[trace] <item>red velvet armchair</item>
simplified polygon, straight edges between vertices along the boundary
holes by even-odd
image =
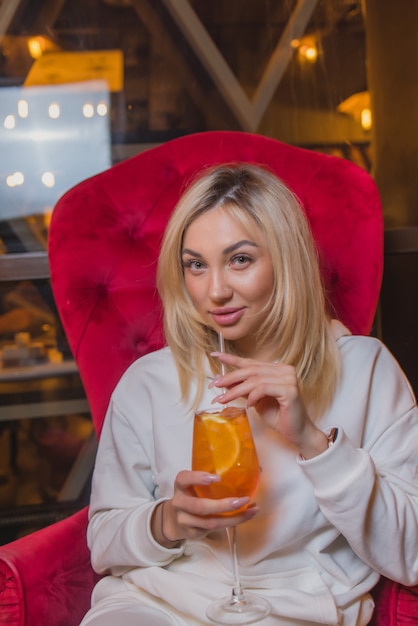
[[[62,197],[55,208],[50,230],[49,251],[53,292],[66,334],[84,384],[96,430],[99,436],[110,394],[123,372],[135,358],[163,345],[160,306],[155,286],[156,265],[162,235],[168,217],[186,182],[197,170],[214,163],[238,160],[266,164],[294,189],[306,210],[319,249],[328,296],[335,313],[354,333],[369,334],[378,300],[382,271],[383,224],[379,196],[374,183],[367,173],[348,161],[289,146],[268,138],[239,132],[216,131],[186,136],[138,155],[78,185]],[[91,590],[97,578],[91,569],[86,541],[87,509],[66,519],[0,548],[0,624],[11,626],[77,626],[89,606]],[[383,579],[374,591],[377,602],[374,620],[376,626],[406,626],[418,623],[418,605],[417,588],[407,589]]]

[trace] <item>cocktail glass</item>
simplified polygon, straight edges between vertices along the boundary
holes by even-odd
[[[209,485],[195,485],[195,491],[199,497],[216,499],[230,497],[254,497],[259,481],[259,463],[246,411],[244,408],[228,406],[220,409],[210,409],[197,412],[195,416],[193,440],[192,469],[220,475],[220,480]],[[261,620],[270,613],[271,607],[267,600],[251,593],[244,592],[241,585],[238,566],[236,539],[236,527],[226,528],[231,554],[232,563],[233,585],[231,595],[212,602],[208,607],[206,613],[211,621],[221,624],[248,624]],[[240,509],[224,515],[235,515],[243,510]]]

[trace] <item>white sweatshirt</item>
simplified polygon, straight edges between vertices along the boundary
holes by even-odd
[[[238,552],[243,586],[269,598],[274,612],[261,623],[266,626],[277,626],[291,623],[360,626],[368,623],[374,608],[369,593],[381,574],[409,585],[418,584],[418,411],[411,388],[392,355],[378,340],[366,337],[343,336],[338,341],[342,362],[342,377],[332,405],[317,424],[325,433],[335,426],[340,429],[334,446],[312,460],[302,461],[293,447],[263,423],[254,410],[248,411],[262,471],[261,481],[256,500],[261,510],[254,519],[238,526]],[[101,436],[93,480],[88,537],[94,570],[108,575],[98,583],[93,594],[93,606],[124,592],[167,612],[176,624],[184,626],[209,624],[204,610],[211,599],[231,593],[230,558],[224,530],[218,531],[201,540],[185,542],[179,549],[165,549],[152,538],[149,521],[157,501],[171,497],[176,473],[191,466],[193,415],[180,401],[177,371],[168,347],[139,359],[127,370],[114,391]],[[208,407],[217,390],[206,392],[200,407]]]

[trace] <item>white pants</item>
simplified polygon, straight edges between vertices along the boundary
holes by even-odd
[[[89,612],[85,617],[80,626],[172,626],[176,623],[171,621],[163,612],[153,608],[142,605],[129,605],[121,603],[118,607],[116,604],[112,608],[108,608],[106,612],[93,614],[89,618]]]

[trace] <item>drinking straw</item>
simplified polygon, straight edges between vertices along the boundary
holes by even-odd
[[[219,350],[222,354],[223,353],[225,352],[224,339],[221,331],[218,333],[219,343]],[[226,372],[225,364],[221,361],[221,372],[222,376],[224,376]],[[224,386],[221,391],[225,394],[227,390]],[[229,405],[224,405],[227,406]]]
[[[222,354],[223,353],[225,352],[224,343],[224,339],[221,331],[218,335],[219,339],[219,350]],[[222,376],[225,375],[225,365],[222,361],[221,363],[221,372]]]

